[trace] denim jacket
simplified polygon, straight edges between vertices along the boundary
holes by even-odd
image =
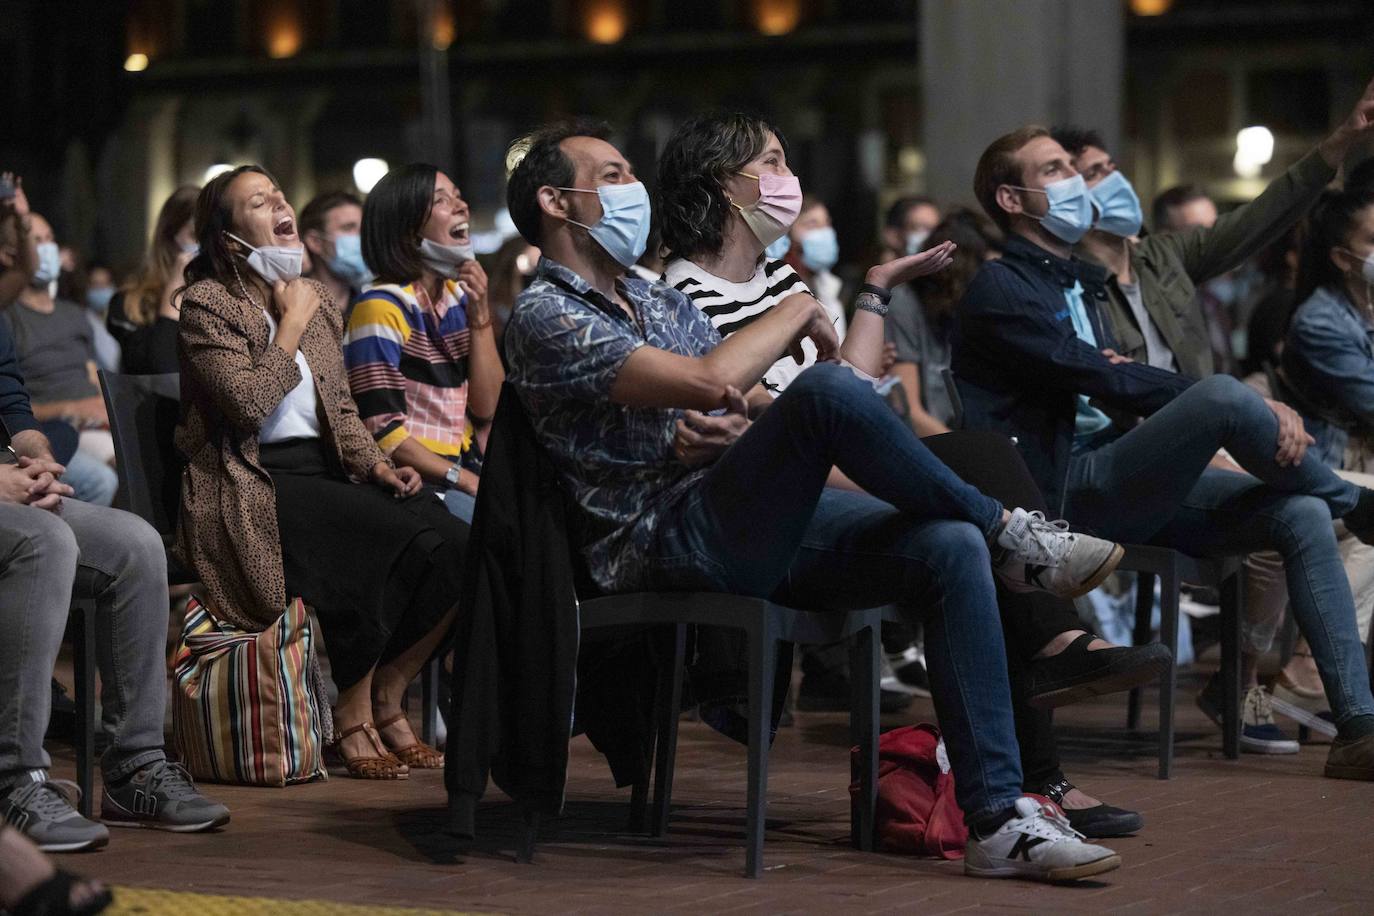
[[[1061,505],[1075,431],[1076,399],[1081,393],[1114,409],[1141,416],[1153,413],[1190,386],[1191,379],[1141,363],[1112,364],[1100,351],[1116,344],[1101,308],[1107,296],[1103,269],[1076,259],[1063,260],[1018,235],[1010,236],[1002,259],[982,264],[957,309],[952,364],[967,428],[996,430],[1016,438],[1018,448],[1051,507]],[[1081,282],[1084,302],[1098,345],[1094,347],[1077,336],[1063,292]]]
[[[1342,290],[1322,286],[1297,308],[1290,325],[1281,361],[1281,386],[1284,399],[1302,414],[1306,428],[1316,441],[1312,449],[1329,467],[1341,469],[1350,433],[1366,437],[1374,436],[1374,321],[1360,313]]]

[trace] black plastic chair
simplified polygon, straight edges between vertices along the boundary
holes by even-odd
[[[1125,545],[1126,553],[1117,570],[1137,572],[1137,595],[1133,644],[1140,645],[1150,641],[1155,577],[1160,578],[1161,642],[1171,650],[1170,663],[1160,675],[1158,775],[1161,780],[1170,778],[1175,738],[1174,713],[1176,690],[1180,586],[1185,582],[1222,590],[1221,633],[1221,675],[1223,683],[1223,753],[1232,760],[1239,757],[1241,687],[1240,666],[1241,624],[1244,614],[1244,557],[1238,556],[1202,560],[1168,548],[1142,545]],[[1139,726],[1141,689],[1135,687],[1128,695],[1127,728],[1134,731]]]
[[[861,790],[851,806],[851,838],[857,849],[873,849],[877,783],[879,628],[886,612],[882,609],[841,612],[800,611],[760,599],[717,593],[666,592],[612,595],[578,602],[580,629],[632,625],[673,627],[673,662],[664,666],[656,701],[657,734],[653,768],[654,794],[651,833],[658,838],[665,835],[670,807],[688,625],[724,626],[744,630],[748,645],[748,772],[745,876],[755,878],[761,874],[766,817],[766,789],[775,662],[779,642],[822,644],[852,637],[851,681],[854,689],[851,716],[852,743],[861,749],[857,777]],[[526,814],[517,860],[528,862],[532,858],[538,826],[538,816]],[[632,795],[632,823],[641,820],[646,786],[637,786]]]
[[[68,634],[71,640],[73,653],[74,702],[76,706],[76,729],[73,744],[75,754],[78,785],[81,791],[77,810],[85,817],[92,818],[96,746],[95,739],[97,724],[96,695],[96,605],[93,599],[77,598],[73,600],[68,622]]]
[[[1133,643],[1139,646],[1150,640],[1155,577],[1161,580],[1161,642],[1169,648],[1172,660],[1160,676],[1159,779],[1170,778],[1175,731],[1174,719],[1177,667],[1178,615],[1180,587],[1183,582],[1219,588],[1223,591],[1222,625],[1223,729],[1223,751],[1229,759],[1239,757],[1240,715],[1240,628],[1243,617],[1243,557],[1199,559],[1165,547],[1129,544],[1117,571],[1137,573],[1137,601]],[[963,428],[963,405],[951,369],[941,370],[953,409],[951,428]],[[1129,692],[1127,719],[1128,729],[1135,730],[1139,724],[1140,688]]]

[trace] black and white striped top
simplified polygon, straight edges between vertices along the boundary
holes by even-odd
[[[742,282],[733,282],[714,275],[689,260],[676,257],[665,266],[664,282],[687,295],[694,305],[704,313],[723,338],[747,326],[790,295],[812,292],[791,266],[780,260],[764,260],[750,279]],[[810,339],[802,342],[805,360],[800,366],[787,354],[766,372],[762,383],[775,398],[804,370],[815,363],[817,352]]]

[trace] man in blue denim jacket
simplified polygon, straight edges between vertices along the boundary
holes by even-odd
[[[826,311],[808,294],[789,297],[722,342],[684,293],[625,275],[644,250],[650,216],[647,195],[602,126],[575,124],[545,128],[528,138],[507,190],[510,214],[524,237],[543,252],[536,281],[520,296],[506,332],[509,380],[574,501],[575,537],[598,585],[607,590],[706,590],[806,602],[809,608],[839,610],[898,603],[922,613],[934,699],[971,835],[964,868],[969,875],[1064,880],[1110,871],[1120,863],[1112,851],[1083,842],[1060,813],[1024,797],[993,573],[1012,580],[1034,567],[1062,593],[1080,592],[1114,564],[1115,544],[1068,533],[1020,510],[1010,513],[942,465],[863,379],[833,361],[839,345]],[[753,422],[746,417],[744,395],[784,353],[800,357],[802,339],[812,340],[820,358]],[[732,211],[730,232],[754,231],[745,222],[777,219],[765,206],[761,181],[757,199],[718,201]],[[680,419],[694,426],[693,448],[710,454],[700,470],[689,470],[675,436]],[[837,467],[868,493],[826,488],[831,467]],[[1050,564],[1030,563],[1033,552]]]
[[[1361,540],[1374,541],[1374,493],[1342,480],[1306,451],[1311,441],[1293,410],[1262,398],[1233,378],[1218,375],[1195,383],[1178,374],[1127,360],[1114,351],[1114,338],[1098,307],[1106,296],[1102,269],[1073,258],[1071,248],[1092,228],[1096,211],[1068,153],[1042,128],[1026,127],[998,139],[984,152],[975,173],[975,191],[984,209],[1010,236],[1004,259],[982,266],[959,309],[953,363],[969,427],[1001,430],[1014,436],[1046,495],[1086,530],[1126,541],[1170,546],[1195,555],[1223,555],[1275,548],[1284,558],[1296,616],[1314,651],[1340,730],[1324,771],[1331,777],[1374,779],[1374,705],[1350,592],[1335,544],[1331,518],[1341,518]],[[1319,150],[1328,163],[1339,162],[1355,137],[1369,129],[1374,113],[1374,85],[1345,124]],[[1219,448],[1226,448],[1253,477],[1208,468]],[[1108,416],[1103,407],[1147,419],[1125,432]]]

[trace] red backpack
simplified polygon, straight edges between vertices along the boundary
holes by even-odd
[[[927,723],[890,730],[880,735],[876,821],[876,845],[881,851],[954,859],[963,858],[968,836],[962,813],[955,799],[954,781],[937,728]],[[857,767],[859,749],[853,748],[850,755]],[[851,795],[856,796],[859,789],[857,781],[850,786]]]

